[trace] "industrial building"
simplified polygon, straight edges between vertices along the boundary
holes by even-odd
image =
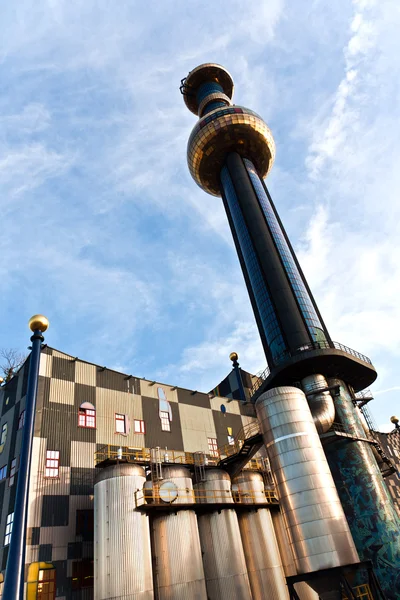
[[[398,431],[385,437],[371,430],[366,404],[371,398],[367,388],[378,376],[369,358],[331,339],[264,181],[274,162],[275,146],[271,131],[259,115],[244,107],[233,105],[233,79],[224,67],[211,63],[196,67],[180,84],[186,106],[199,117],[188,140],[188,165],[193,178],[204,191],[222,198],[269,367],[257,377],[240,369],[236,353],[231,353],[232,372],[208,394],[133,377],[78,359],[41,344],[46,326],[42,317],[32,318],[33,343],[39,343],[38,382],[30,478],[19,458],[31,419],[26,401],[36,386],[29,382],[36,367],[32,357],[1,390],[0,493],[2,504],[0,531],[3,541],[0,559],[6,589],[15,574],[9,559],[23,533],[22,476],[28,481],[25,571],[26,598],[46,600],[317,600],[361,599],[398,600],[400,596],[400,514],[398,510]]]

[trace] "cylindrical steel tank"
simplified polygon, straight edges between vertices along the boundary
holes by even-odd
[[[282,512],[286,526],[298,574],[310,573],[359,562],[358,556],[314,422],[306,397],[302,391],[293,387],[279,387],[263,393],[256,403],[256,409],[276,484]],[[318,580],[318,591],[321,596],[332,591],[339,591],[338,581]]]
[[[218,504],[233,504],[230,479],[229,475],[221,469],[210,469],[205,471],[205,481],[195,485],[197,497],[209,505],[215,505],[215,510],[198,515],[199,530],[207,589],[207,600],[248,600],[252,598],[244,553],[236,511],[232,508],[218,508]]]
[[[291,549],[284,522],[280,511],[273,510],[272,513],[272,519],[276,538],[285,575],[287,577],[293,576],[297,574]],[[300,600],[319,600],[319,594],[304,582],[298,582],[294,586]]]
[[[398,600],[400,596],[400,571],[398,567],[400,563],[400,521],[371,447],[366,438],[366,434],[360,414],[354,405],[352,397],[346,384],[338,379],[328,379],[329,386],[337,386],[338,390],[335,400],[337,419],[343,427],[344,432],[351,435],[353,439],[339,437],[336,444],[327,446],[327,456],[338,491],[358,550],[362,560],[371,560],[378,580],[388,600]]]
[[[283,566],[274,530],[270,509],[266,507],[256,507],[266,503],[263,478],[260,473],[248,470],[242,472],[233,479],[238,502],[242,504],[249,504],[248,511],[239,511],[238,518],[253,600],[284,600],[289,598]]]
[[[328,431],[334,422],[335,414],[335,406],[330,392],[325,389],[329,386],[324,376],[319,374],[314,374],[304,378],[301,383],[307,399],[314,421],[318,433],[323,433]],[[318,390],[325,390],[325,391],[318,392]]]
[[[177,508],[177,512],[155,512],[152,518],[152,543],[154,563],[154,574],[155,596],[158,600],[207,600],[207,596],[196,513],[188,508],[181,509]],[[168,504],[194,504],[193,485],[189,470],[181,466],[171,465],[162,468],[163,479],[159,488],[160,503]]]
[[[121,463],[98,470],[94,488],[94,596],[96,600],[124,600],[128,599],[143,600],[154,600],[149,522],[148,516],[135,509],[135,492],[142,489],[145,481],[145,473],[141,466]]]

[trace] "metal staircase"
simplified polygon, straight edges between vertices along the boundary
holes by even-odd
[[[232,477],[242,470],[247,463],[256,453],[261,447],[263,442],[258,421],[254,421],[243,427],[235,437],[233,443],[225,446],[219,449],[220,458],[218,465],[226,470],[229,474]]]

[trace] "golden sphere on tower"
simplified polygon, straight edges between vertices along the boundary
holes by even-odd
[[[237,361],[238,359],[238,354],[235,352],[231,352],[233,353],[230,353],[229,357],[232,362]]]
[[[43,333],[44,332],[48,329],[49,323],[48,319],[43,315],[37,314],[33,316],[32,316],[29,321],[29,328],[30,328],[32,332],[39,330]]]
[[[397,424],[399,423],[399,418],[396,416],[392,416],[390,419],[391,422],[396,425]]]
[[[275,158],[275,145],[271,131],[261,117],[249,109],[239,106],[227,106],[211,111],[201,118],[195,126],[189,138],[187,150],[187,159],[190,172],[194,180],[203,190],[212,195],[220,196],[220,174],[228,154],[234,152],[252,161],[260,177],[265,178],[270,170]]]

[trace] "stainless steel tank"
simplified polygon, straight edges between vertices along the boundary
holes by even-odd
[[[125,600],[130,597],[139,600],[154,600],[149,522],[148,516],[135,509],[135,492],[142,489],[145,481],[145,472],[140,466],[132,464],[118,464],[99,470],[96,477],[94,489],[94,599],[99,600]]]
[[[157,600],[207,600],[207,596],[196,513],[186,507],[180,510],[178,506],[176,512],[154,512],[152,519],[152,533],[151,537],[154,561],[154,582]],[[181,466],[172,465],[162,468],[163,479],[159,487],[159,499],[155,498],[161,505],[194,504],[193,485],[189,470]]]
[[[263,393],[256,403],[256,409],[275,480],[281,508],[294,558],[297,574],[309,573],[360,562],[316,428],[304,393],[296,387],[279,387]],[[336,589],[338,581],[318,581],[318,590],[314,584],[311,585],[322,595]]]
[[[282,515],[279,511],[274,510],[272,513],[272,519],[276,538],[285,575],[287,577],[293,576],[297,574],[294,562],[294,560]],[[319,600],[319,594],[304,582],[298,582],[294,586],[300,600]]]
[[[215,510],[208,511],[198,516],[198,521],[200,537],[207,588],[208,600],[251,600],[252,598],[237,515],[234,508],[217,508],[222,504],[233,504],[230,479],[229,475],[221,469],[210,469],[205,471],[205,480],[195,485],[196,495],[202,503],[215,506]]]
[[[248,510],[237,513],[253,600],[284,600],[289,599],[289,595],[281,558],[274,530],[270,508],[259,506],[266,503],[263,476],[259,473],[254,471],[244,471],[233,479],[233,485],[236,489],[237,502],[249,505]]]

